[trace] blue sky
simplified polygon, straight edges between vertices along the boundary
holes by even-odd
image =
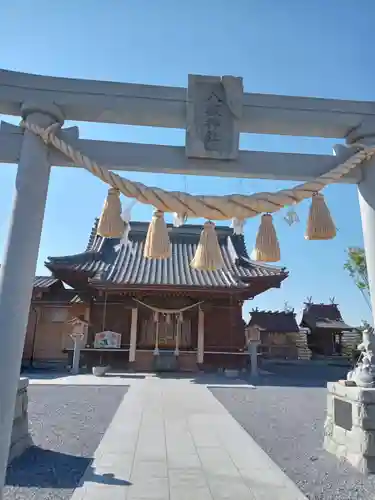
[[[186,87],[188,73],[214,75],[230,74],[243,77],[246,92],[310,96],[357,100],[375,100],[375,70],[373,64],[373,24],[375,4],[372,0],[315,0],[309,3],[298,0],[191,0],[187,1],[165,0],[68,0],[52,3],[48,0],[20,0],[0,3],[0,68],[47,75]],[[312,296],[314,301],[324,302],[334,295],[346,320],[355,324],[371,316],[361,296],[343,269],[346,247],[363,244],[356,186],[333,186],[326,189],[326,198],[339,231],[336,239],[328,242],[307,242],[303,239],[308,203],[301,204],[298,209],[301,223],[291,228],[283,222],[284,212],[274,216],[281,247],[282,263],[290,270],[290,276],[281,289],[267,292],[247,305],[247,310],[253,307],[272,309],[283,308],[286,301],[299,312],[306,297]],[[43,263],[47,256],[75,253],[84,249],[94,219],[100,211],[106,194],[106,186],[86,172],[79,170],[55,168],[52,173],[37,272],[45,275]],[[175,176],[171,175],[130,173],[128,178],[170,189],[183,190],[186,185],[189,192],[207,194],[247,193],[288,187],[291,183],[283,182]],[[184,145],[184,131],[98,124],[79,123],[81,137],[99,139],[177,145]],[[335,140],[252,135],[242,134],[240,147],[253,150],[330,154]],[[4,248],[11,208],[16,167],[0,165],[0,248]],[[249,221],[246,227],[246,240],[251,251],[259,222],[259,218]],[[136,205],[132,219],[150,220],[150,208]],[[2,117],[16,123],[17,119]]]

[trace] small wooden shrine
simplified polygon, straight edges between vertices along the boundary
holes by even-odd
[[[242,307],[244,302],[271,288],[278,288],[288,275],[285,269],[253,262],[248,255],[243,236],[233,234],[233,229],[226,227],[217,227],[218,240],[225,264],[222,269],[214,271],[199,271],[189,266],[198,244],[202,226],[186,225],[179,227],[168,226],[173,256],[163,260],[144,259],[143,251],[148,225],[142,222],[132,222],[128,245],[119,245],[119,240],[106,238],[96,235],[97,220],[91,232],[86,251],[73,255],[61,257],[50,257],[46,263],[56,283],[65,283],[72,288],[66,291],[66,306],[71,309],[63,326],[68,333],[75,323],[67,321],[79,313],[88,323],[88,330],[81,353],[81,364],[92,366],[105,363],[119,369],[131,366],[138,370],[170,369],[195,370],[199,368],[238,368],[246,365],[244,322],[242,316]],[[97,333],[114,332],[121,335],[119,346],[101,347],[95,340]],[[63,349],[68,353],[72,352],[73,347],[71,343]]]
[[[308,344],[313,355],[330,356],[335,354],[340,355],[342,346],[342,337],[344,333],[352,331],[353,327],[346,324],[342,317],[341,313],[337,304],[332,299],[330,304],[314,304],[310,298],[304,305],[303,313],[300,325],[309,329],[311,333],[308,336]]]
[[[253,309],[250,314],[250,319],[248,323],[248,328],[255,328],[259,330],[260,334],[260,343],[259,352],[265,357],[274,358],[297,359],[299,352],[299,327],[296,320],[296,315],[294,311],[269,311]]]

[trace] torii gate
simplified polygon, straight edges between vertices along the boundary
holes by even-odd
[[[348,145],[357,142],[369,145],[375,140],[375,103],[243,93],[242,79],[230,77],[202,77],[190,75],[188,90],[180,88],[47,77],[0,70],[0,113],[22,117],[28,123],[45,128],[54,123],[71,120],[186,129],[186,147],[136,144],[79,139],[77,126],[56,134],[90,157],[114,170],[123,170],[288,180],[312,180],[331,169],[351,155],[352,151],[342,146],[335,147],[333,156],[325,155],[238,151],[239,132],[332,138],[346,138]],[[76,166],[72,160],[46,144],[28,129],[2,123],[0,130],[0,163],[18,163],[14,204],[5,256],[2,262],[0,286],[0,318],[2,346],[0,354],[0,491],[4,483],[16,393],[29,308],[38,254],[51,166]],[[363,168],[355,168],[340,181],[358,184],[365,247],[373,308],[375,312],[375,158]],[[209,124],[201,112],[203,100],[209,101],[213,109],[222,98],[221,91],[227,92],[227,104],[232,113],[223,116],[221,138],[215,135],[215,120]],[[204,140],[200,137],[203,119],[208,130]]]

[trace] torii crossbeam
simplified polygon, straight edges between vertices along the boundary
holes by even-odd
[[[334,155],[316,155],[238,151],[239,132],[346,139],[348,143],[360,142],[367,145],[375,144],[375,103],[243,93],[242,79],[231,77],[202,77],[190,75],[188,89],[179,88],[58,78],[0,71],[0,113],[17,116],[44,128],[56,122],[63,124],[64,120],[73,120],[186,129],[186,147],[117,143],[79,139],[78,128],[74,127],[58,132],[71,144],[96,161],[116,170],[127,170],[272,179],[311,180],[328,171],[351,154],[345,147],[336,147]],[[50,148],[29,130],[3,123],[0,129],[0,163],[18,163],[14,203],[5,255],[2,265],[0,283],[0,323],[2,330],[2,346],[0,356],[0,500],[2,496],[12,426],[13,414],[29,308],[38,254],[51,166],[74,166],[69,158]],[[358,168],[347,175],[341,182],[358,184],[364,239],[373,309],[375,311],[375,159],[363,169]],[[214,113],[224,101],[225,105],[219,130]]]

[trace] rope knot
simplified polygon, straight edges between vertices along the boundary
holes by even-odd
[[[62,125],[60,122],[56,122],[44,129],[44,130],[40,136],[44,143],[48,145],[48,144],[52,142],[53,137],[56,135],[57,131],[61,129]]]
[[[41,127],[33,123],[31,123],[25,120],[21,120],[20,127],[21,127],[30,131],[41,138],[45,144],[51,143],[54,136],[56,135],[57,131],[61,129],[62,123],[58,122],[54,122],[49,126],[44,129]]]

